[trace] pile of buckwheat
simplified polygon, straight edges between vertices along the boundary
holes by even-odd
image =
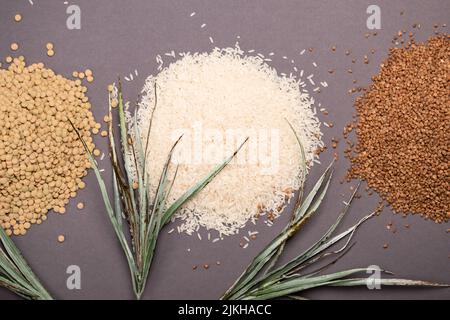
[[[448,221],[450,217],[450,44],[450,35],[441,35],[430,38],[427,42],[418,44],[413,43],[404,48],[391,48],[388,59],[382,64],[379,74],[373,78],[373,83],[355,103],[358,117],[356,154],[351,157],[352,166],[348,177],[358,177],[366,180],[369,186],[374,189],[391,205],[395,212],[406,214],[417,213],[438,223]]]

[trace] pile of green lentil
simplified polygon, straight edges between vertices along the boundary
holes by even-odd
[[[426,42],[417,44],[411,41],[405,48],[391,48],[388,59],[382,64],[379,74],[373,77],[373,83],[356,102],[357,120],[356,130],[357,138],[356,153],[350,156],[352,167],[349,173],[349,178],[356,177],[365,179],[370,187],[377,191],[392,207],[395,212],[406,214],[411,213],[419,214],[438,223],[448,221],[450,217],[450,59],[450,36],[445,34],[432,37]]]
[[[79,130],[90,149],[95,150],[91,134],[92,128],[97,130],[101,127],[94,119],[86,92],[87,88],[83,86],[80,79],[73,81],[56,74],[41,63],[26,66],[24,57],[13,59],[7,69],[0,69],[0,226],[4,228],[8,235],[24,235],[32,224],[39,224],[46,219],[47,212],[52,209],[58,213],[63,214],[70,198],[75,198],[77,190],[86,187],[82,179],[86,174],[90,165],[84,149],[70,123],[69,118]]]

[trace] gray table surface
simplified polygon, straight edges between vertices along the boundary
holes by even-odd
[[[315,74],[315,79],[325,79],[330,86],[315,98],[330,110],[330,115],[321,119],[334,121],[335,127],[323,129],[326,143],[334,136],[341,137],[342,128],[352,117],[354,97],[346,93],[356,78],[360,85],[367,85],[388,52],[393,34],[418,22],[423,26],[416,38],[423,40],[433,33],[433,23],[450,23],[450,2],[441,0],[423,1],[375,1],[381,7],[382,27],[377,36],[366,40],[366,7],[374,1],[257,0],[252,1],[200,0],[157,1],[79,0],[69,2],[80,6],[82,15],[82,30],[67,30],[66,25],[66,5],[63,1],[35,0],[33,6],[27,1],[0,0],[0,57],[9,56],[9,44],[14,41],[21,45],[20,54],[24,54],[29,62],[43,62],[59,73],[69,77],[72,70],[94,69],[95,79],[88,92],[96,118],[101,120],[106,110],[107,95],[105,89],[119,75],[124,76],[137,69],[140,75],[124,85],[126,97],[134,101],[143,84],[146,75],[157,72],[154,55],[170,51],[203,51],[212,49],[209,36],[213,37],[218,47],[233,46],[239,34],[242,48],[264,53],[277,52],[272,64],[281,72],[290,72],[290,61],[281,59],[284,55],[294,59],[298,68]],[[47,222],[32,228],[25,237],[14,237],[15,241],[51,293],[58,299],[133,299],[127,266],[103,207],[96,182],[91,171],[86,179],[87,187],[69,204],[66,215],[49,214]],[[162,233],[144,299],[216,299],[224,292],[257,252],[275,236],[288,220],[287,212],[270,229],[260,223],[258,239],[245,250],[239,247],[239,237],[231,237],[214,244],[184,235],[167,234],[168,226]],[[376,264],[393,272],[398,276],[450,283],[448,223],[439,225],[416,216],[401,217],[386,209],[382,215],[367,222],[355,236],[356,245],[348,255],[332,267],[330,271]],[[350,195],[349,184],[339,184],[348,167],[348,161],[341,157],[336,166],[336,174],[327,197],[319,213],[290,243],[286,251],[286,257],[292,256],[318,238],[335,219],[344,199],[341,194]],[[364,288],[331,288],[311,291],[305,296],[316,299],[450,299],[450,289],[386,289],[370,291]],[[343,225],[348,226],[374,208],[379,200],[376,194],[370,197],[363,192],[363,197],[355,202]],[[66,287],[66,267],[77,264],[82,270],[82,289],[70,291]],[[44,52],[46,42],[54,42],[56,55],[49,59]],[[325,167],[314,166],[309,181],[315,181]],[[359,61],[355,66],[343,52],[348,48]],[[14,295],[0,288],[0,299],[16,299]],[[192,265],[212,264],[209,270],[192,270]],[[12,18],[17,11],[23,15],[22,23],[13,23]],[[96,141],[101,150],[106,150],[105,138],[97,137]],[[332,152],[325,152],[321,158],[323,165],[330,161]],[[387,230],[386,225],[391,221],[398,228],[395,234]],[[75,208],[77,201],[85,201],[86,208],[81,212]],[[61,245],[55,240],[59,234],[65,234],[67,240]],[[302,48],[315,47],[314,53],[299,54]],[[364,54],[370,55],[370,62],[367,66],[360,62]],[[337,46],[336,54],[329,51],[332,44]],[[326,71],[331,68],[337,69],[332,76]],[[337,150],[341,155],[344,147],[342,142]],[[345,71],[350,67],[354,70],[352,76]],[[222,261],[220,266],[212,265],[218,260]],[[369,54],[372,48],[376,49],[375,55]],[[382,249],[385,243],[389,244],[389,249]],[[311,66],[314,60],[319,68]],[[194,10],[197,15],[189,17]],[[410,230],[404,224],[411,224]]]

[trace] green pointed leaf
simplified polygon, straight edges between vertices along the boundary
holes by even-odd
[[[242,144],[238,148],[235,152],[221,163],[216,166],[204,177],[197,183],[188,190],[169,207],[166,211],[162,220],[161,226],[163,226],[169,222],[173,215],[183,204],[194,196],[203,189],[224,169],[233,159],[243,146],[248,140],[247,137]]]
[[[5,273],[0,275],[0,286],[3,286],[17,294],[25,298],[32,299],[51,300],[52,298],[45,288],[43,286],[26,261],[17,247],[14,243],[0,226],[0,268]],[[1,246],[5,249],[3,250]]]
[[[300,207],[296,210],[299,212],[295,214],[295,221],[287,227],[270,243],[261,251],[229,290],[224,294],[223,299],[234,297],[235,299],[248,290],[258,282],[256,278],[259,273],[275,254],[278,249],[284,242],[295,234],[308,220],[316,211],[324,197],[328,188],[332,175],[332,168],[331,164],[325,171],[317,182]]]
[[[383,278],[378,280],[381,286],[395,286],[418,287],[439,287],[446,288],[450,287],[450,284],[445,284],[439,283],[420,280],[401,279],[391,278]],[[368,278],[356,278],[352,279],[344,279],[332,281],[327,285],[331,286],[340,287],[363,286],[367,286],[368,282]]]

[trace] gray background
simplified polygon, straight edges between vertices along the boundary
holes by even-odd
[[[200,51],[212,49],[208,37],[213,36],[216,46],[232,46],[239,34],[242,47],[266,54],[272,51],[278,53],[272,64],[281,72],[289,72],[290,63],[280,58],[284,55],[294,58],[299,68],[315,74],[315,80],[324,79],[330,86],[315,98],[330,110],[330,115],[321,119],[335,122],[333,129],[323,128],[327,144],[333,136],[341,137],[342,127],[352,118],[354,97],[347,94],[353,79],[358,79],[360,85],[366,85],[378,69],[378,65],[386,56],[394,33],[415,23],[423,24],[417,38],[422,40],[432,33],[434,23],[450,23],[450,1],[289,1],[285,0],[235,1],[142,1],[69,1],[80,6],[82,11],[82,30],[70,31],[65,27],[66,14],[64,1],[34,0],[33,6],[26,0],[0,0],[0,56],[9,55],[9,43],[17,41],[28,62],[43,62],[59,73],[70,77],[72,70],[81,70],[88,67],[94,70],[95,82],[89,86],[89,94],[97,120],[101,120],[106,111],[107,94],[104,88],[119,75],[126,75],[138,68],[140,76],[132,82],[124,82],[126,97],[133,101],[143,84],[146,75],[156,72],[155,54],[171,51]],[[47,223],[32,227],[27,236],[13,238],[51,293],[58,299],[126,299],[133,298],[127,266],[103,207],[96,182],[91,172],[86,180],[87,186],[69,206],[64,216],[49,213]],[[254,256],[285,224],[288,218],[286,213],[270,228],[260,225],[258,238],[245,250],[239,247],[239,237],[232,237],[214,244],[184,235],[167,234],[168,226],[161,236],[144,299],[216,299],[224,292]],[[355,237],[356,247],[329,271],[376,264],[394,272],[398,276],[450,283],[448,224],[439,225],[416,216],[403,217],[392,214],[388,209],[362,227]],[[339,184],[348,166],[347,160],[342,157],[337,161],[335,178],[319,213],[290,243],[286,251],[286,257],[292,256],[318,238],[335,219],[342,204],[342,194],[350,195],[349,184]],[[450,298],[450,289],[385,289],[378,291],[354,288],[331,288],[311,291],[305,296],[317,299],[391,299],[395,298],[418,299]],[[348,226],[374,208],[378,200],[376,195],[369,197],[363,191],[363,197],[355,202],[343,225]],[[365,39],[368,4],[379,4],[382,12],[382,28],[376,37]],[[82,271],[82,290],[69,291],[65,286],[67,265],[78,264]],[[44,45],[50,41],[55,44],[55,57],[47,58]],[[314,167],[308,181],[315,181],[324,169],[324,165]],[[343,52],[349,48],[360,61],[355,66]],[[192,270],[192,264],[212,264],[209,270]],[[0,288],[0,299],[16,299],[12,294]],[[314,47],[316,52],[299,57],[300,49]],[[23,14],[23,21],[18,24],[11,21],[16,12]],[[391,220],[399,231],[394,234],[385,228]],[[96,137],[97,145],[106,151],[105,138]],[[84,201],[87,207],[81,212],[74,208],[78,201]],[[328,164],[332,153],[327,151],[321,158],[323,164]],[[56,240],[59,234],[66,234],[66,241],[59,245]],[[361,64],[364,53],[370,56],[370,65]],[[355,71],[352,76],[344,71],[350,66]],[[337,53],[331,53],[329,47],[337,45]],[[336,68],[335,75],[328,74],[328,68]],[[310,65],[314,60],[320,66],[316,69]],[[188,17],[193,10],[197,12],[195,18]],[[408,231],[403,226],[406,222],[412,226]],[[373,56],[369,52],[373,47],[377,50]],[[384,243],[390,243],[387,250],[382,248]],[[341,155],[344,145],[341,141],[339,148]],[[199,27],[202,23],[208,24],[204,30]],[[222,261],[220,267],[213,264],[218,260]]]

